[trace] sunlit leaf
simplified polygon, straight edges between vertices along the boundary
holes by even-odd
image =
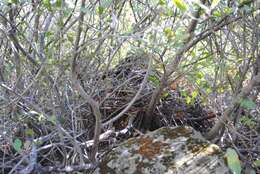
[[[201,82],[201,79],[197,79],[196,82],[199,86]]]
[[[68,32],[67,34],[67,38],[70,43],[73,43],[74,37],[73,38],[73,33],[72,32]]]
[[[196,74],[197,78],[202,79],[200,78],[204,77],[204,74],[201,72],[197,72]]]
[[[212,91],[213,90],[209,87],[207,88],[206,89],[206,94],[210,94]]]
[[[163,92],[162,97],[165,98],[166,98],[170,95],[169,92]]]
[[[196,57],[196,52],[193,50],[191,53],[192,58],[193,57]]]
[[[10,3],[14,3],[16,4],[20,1],[17,0],[9,0],[6,2]]]
[[[197,97],[198,93],[198,90],[196,90],[191,93],[193,94],[191,94],[193,99]]]
[[[256,167],[260,167],[260,159],[256,160],[255,161],[254,163]]]
[[[165,5],[166,3],[166,1],[164,0],[159,0],[159,5]]]
[[[191,102],[191,97],[187,96],[186,97],[185,99],[187,104],[190,104]]]
[[[224,8],[224,13],[227,14],[231,14],[233,11],[233,9],[228,7]]]
[[[170,28],[164,28],[164,30],[163,31],[168,40],[172,39],[173,38],[175,34],[173,30]]]
[[[34,115],[39,115],[39,113],[33,110],[32,110],[28,112],[29,114]]]
[[[45,120],[45,118],[43,114],[40,114],[38,117],[38,121],[40,122]]]
[[[187,6],[185,2],[182,0],[172,0],[173,2],[176,6],[178,8],[182,11],[186,11],[187,10]]]
[[[213,16],[216,17],[221,17],[222,15],[220,10],[216,10],[213,12]]]
[[[212,10],[214,8],[219,4],[220,0],[212,0],[211,6]]]
[[[231,148],[228,148],[225,155],[227,162],[228,166],[233,173],[234,174],[240,174],[242,169],[241,170],[241,166],[239,158],[235,150]]]
[[[13,143],[13,146],[14,148],[18,153],[21,152],[22,148],[22,141],[18,138],[17,137]]]
[[[226,88],[223,87],[225,86],[218,86],[220,87],[216,90],[220,93],[221,93],[225,92]]]

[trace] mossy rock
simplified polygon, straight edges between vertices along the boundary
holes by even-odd
[[[223,154],[217,145],[211,144],[202,137],[201,134],[190,127],[174,127],[168,128],[164,127],[157,130],[138,137],[132,138],[124,142],[107,154],[107,155],[102,161],[99,167],[95,170],[94,174],[167,174],[199,174],[222,174],[229,173],[229,171],[223,160]]]

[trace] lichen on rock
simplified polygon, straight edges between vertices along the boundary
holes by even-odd
[[[192,173],[209,174],[215,173],[218,174],[224,174],[229,172],[228,169],[225,165],[223,158],[223,154],[217,145],[211,144],[202,137],[201,134],[190,127],[164,127],[157,130],[138,137],[132,138],[124,142],[107,154],[101,162],[99,167],[95,170],[94,174],[169,174],[194,174]]]

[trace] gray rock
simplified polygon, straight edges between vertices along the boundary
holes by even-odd
[[[94,171],[95,174],[195,174],[222,174],[229,173],[229,171],[223,160],[223,154],[217,145],[211,144],[202,137],[201,134],[190,127],[178,127],[168,128],[164,127],[157,130],[135,138],[131,138],[112,150],[102,161],[99,168]]]

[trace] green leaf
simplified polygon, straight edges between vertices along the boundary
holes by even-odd
[[[227,160],[228,167],[230,168],[233,173],[234,174],[240,174],[242,169],[241,170],[241,166],[239,158],[235,150],[231,148],[228,148],[226,152],[225,156]]]
[[[31,137],[35,136],[34,135],[34,131],[31,129],[26,129],[25,132],[26,136]]]
[[[187,95],[185,99],[187,104],[190,104],[191,102],[191,98],[188,96]]]
[[[164,0],[159,0],[159,5],[160,5],[162,6],[166,4],[166,1]]]
[[[198,94],[198,90],[196,90],[192,92],[192,99],[196,98]]]
[[[196,57],[196,52],[193,50],[192,49],[191,55],[192,57]]]
[[[240,106],[246,109],[255,109],[257,106],[256,105],[252,100],[248,99],[246,99],[242,100],[242,102],[240,104]]]
[[[244,116],[240,118],[240,120],[242,124],[252,128],[252,127],[256,126],[256,121],[255,123],[253,119],[248,117],[249,116]]]
[[[203,79],[204,75],[202,72],[197,72],[196,74],[197,78],[201,79],[202,77]]]
[[[154,85],[158,86],[160,84],[160,80],[155,76],[154,75],[150,75],[148,78],[148,81],[151,81]]]
[[[201,79],[197,79],[196,82],[199,86],[201,83]]]
[[[170,95],[169,92],[165,92],[167,91],[163,92],[162,97],[165,98],[166,98]]]
[[[216,10],[213,12],[213,16],[216,17],[221,17],[222,15],[220,10]]]
[[[206,90],[206,94],[210,94],[212,91],[213,90],[209,87],[207,87]]]
[[[187,6],[185,2],[182,0],[172,0],[173,2],[177,7],[178,8],[182,11],[186,11],[187,10]]]
[[[163,31],[168,40],[171,40],[175,35],[175,34],[171,28],[167,27],[166,29],[165,27]]]
[[[72,37],[74,36],[72,32],[68,32],[67,34],[67,38],[70,43],[73,43],[74,38]]]
[[[52,11],[52,6],[50,2],[50,0],[43,0],[43,5],[50,11]]]
[[[189,96],[188,95],[186,91],[181,91],[181,96],[185,97]]]
[[[18,0],[8,0],[8,3],[13,3],[17,4],[18,2]]]
[[[224,8],[224,13],[227,14],[231,14],[233,11],[233,9],[228,7]]]
[[[14,148],[18,153],[21,152],[22,148],[22,141],[18,138],[17,137],[13,143],[13,146]]]
[[[62,0],[56,0],[56,4],[55,2],[56,7],[61,8],[62,4]]]
[[[255,161],[254,163],[256,167],[260,167],[260,159],[256,160]]]
[[[104,11],[104,7],[100,6],[99,6],[97,10],[97,13],[100,15],[102,15]]]
[[[212,10],[214,8],[219,4],[220,0],[212,0],[211,6]]]

